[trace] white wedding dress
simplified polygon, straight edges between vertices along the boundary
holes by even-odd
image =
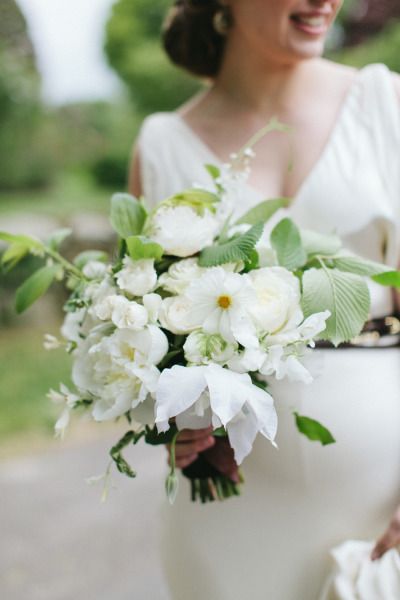
[[[244,465],[245,484],[242,497],[202,506],[190,503],[188,482],[182,478],[178,500],[172,508],[166,503],[163,516],[162,552],[172,600],[318,600],[330,567],[330,549],[348,539],[371,540],[383,532],[394,509],[400,501],[400,352],[398,348],[327,350],[315,351],[320,373],[311,386],[282,382],[272,388],[279,417],[278,450],[260,436]],[[359,71],[347,95],[331,136],[321,157],[287,211],[299,226],[327,233],[337,231],[349,249],[363,256],[396,267],[400,258],[400,106],[388,70],[383,65],[372,65]],[[151,205],[195,182],[210,185],[210,179],[201,164],[220,162],[176,113],[158,113],[144,120],[139,143],[144,194]],[[294,409],[303,414],[318,419],[331,430],[338,443],[326,447],[310,442],[296,431],[293,415]],[[394,313],[390,289],[372,285],[372,316],[379,317]],[[237,208],[238,215],[262,199],[262,194],[249,185],[246,196]],[[373,600],[396,600],[391,594],[367,597]]]

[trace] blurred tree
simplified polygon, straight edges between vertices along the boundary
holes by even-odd
[[[196,80],[172,65],[165,55],[160,43],[160,32],[164,16],[167,9],[171,4],[171,0],[135,0],[118,0],[114,6],[113,11],[107,26],[107,34],[105,48],[109,62],[126,84],[137,109],[145,113],[173,109],[185,100],[199,88],[199,84]]]
[[[25,19],[14,0],[1,0],[0,7],[0,189],[44,185],[48,180],[51,169],[51,152],[46,146],[43,110],[40,101],[40,78],[36,68],[34,52],[27,30]]]

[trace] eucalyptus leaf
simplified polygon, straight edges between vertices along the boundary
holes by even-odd
[[[134,197],[128,194],[117,193],[111,198],[111,211],[110,220],[113,227],[120,237],[125,239],[131,236],[139,235],[143,229],[147,214],[142,204]]]
[[[387,272],[389,270],[387,266],[376,262],[367,260],[357,256],[341,256],[332,259],[332,265],[339,270],[369,277]]]
[[[334,235],[327,235],[308,230],[301,230],[300,234],[303,246],[309,256],[316,255],[329,256],[333,256],[341,249],[342,245],[340,238]]]
[[[270,239],[272,247],[276,252],[278,260],[280,266],[287,268],[289,270],[295,270],[305,265],[307,260],[307,255],[302,243],[300,231],[291,219],[285,218],[280,221],[275,227],[271,233]]]
[[[108,254],[102,251],[93,250],[89,250],[81,253],[76,256],[73,261],[75,266],[81,270],[84,268],[87,263],[94,261],[106,263],[108,260]]]
[[[46,243],[46,246],[53,250],[58,250],[62,243],[66,238],[72,234],[72,230],[68,228],[63,228],[52,233]]]
[[[288,206],[291,199],[282,197],[283,198],[272,199],[266,200],[258,204],[247,212],[237,220],[235,224],[248,224],[253,225],[260,222],[265,223],[280,209]]]
[[[400,288],[400,271],[389,271],[387,272],[373,276],[372,279],[376,282],[382,285],[391,287]]]
[[[328,429],[319,422],[308,417],[302,416],[295,412],[294,415],[295,415],[296,425],[300,433],[306,436],[309,440],[314,441],[318,441],[324,446],[332,444],[336,442],[336,441]]]
[[[127,237],[126,242],[127,248],[129,255],[133,260],[150,259],[160,260],[163,255],[163,248],[159,244],[144,236],[132,236],[128,238]]]
[[[243,261],[247,261],[252,258],[254,249],[263,232],[263,223],[258,223],[252,227],[245,233],[234,238],[234,239],[219,245],[214,245],[204,249],[201,253],[199,259],[199,265],[203,267],[211,267],[233,262]]]
[[[364,323],[368,320],[370,304],[370,297],[367,285],[363,278],[351,273],[346,273],[336,269],[310,269],[304,273],[302,281],[303,289],[302,306],[305,317],[328,309],[332,313],[326,323],[328,327],[318,336],[322,339],[331,341],[336,346],[343,342],[349,341],[361,332]]]
[[[60,272],[60,267],[57,265],[43,267],[31,275],[18,289],[16,293],[16,309],[18,313],[21,313],[29,307],[46,292],[57,276]]]

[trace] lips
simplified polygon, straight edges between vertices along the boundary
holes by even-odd
[[[308,34],[313,35],[320,35],[326,32],[328,28],[330,19],[330,13],[312,12],[314,13],[295,13],[290,16],[290,19],[296,28]]]
[[[327,20],[326,16],[315,16],[301,15],[297,14],[291,16],[291,19],[296,22],[313,27],[321,27],[327,24]]]

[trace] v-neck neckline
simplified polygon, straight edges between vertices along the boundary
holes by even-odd
[[[361,79],[364,69],[358,69],[344,95],[343,99],[338,110],[337,115],[326,142],[319,156],[311,169],[301,183],[296,193],[291,197],[290,206],[293,206],[302,196],[317,172],[325,161],[328,154],[342,126],[344,115],[356,89]],[[170,113],[175,117],[176,121],[204,153],[208,154],[210,161],[217,166],[221,166],[225,163],[210,147],[194,130],[185,120],[180,113],[176,112]],[[259,188],[250,182],[246,182],[246,187],[262,198],[268,197]]]

